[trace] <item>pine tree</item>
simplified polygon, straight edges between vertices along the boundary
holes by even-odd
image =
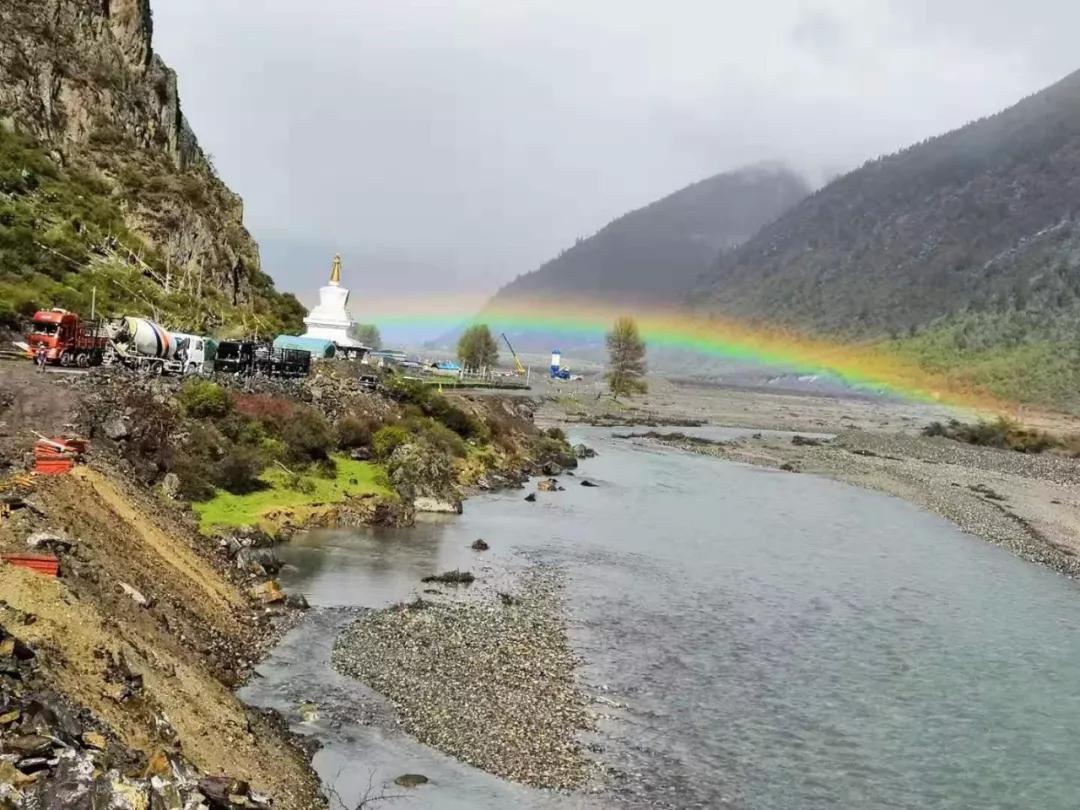
[[[646,346],[640,335],[635,321],[626,315],[618,318],[612,331],[607,334],[606,340],[609,356],[609,370],[606,376],[612,394],[617,399],[620,394],[629,395],[647,392],[647,385],[644,378],[647,369],[645,360]]]
[[[463,367],[474,370],[496,366],[498,359],[498,345],[486,324],[477,324],[470,327],[464,332],[459,340],[457,348],[457,356]]]

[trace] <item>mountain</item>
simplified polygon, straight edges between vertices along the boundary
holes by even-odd
[[[1080,406],[1080,342],[1076,328],[1080,311],[1080,75],[1079,71],[1002,112],[869,163],[811,195],[736,249],[724,253],[702,280],[691,301],[696,309],[860,340],[882,341],[933,369],[960,376],[976,386],[1023,401]]]
[[[56,305],[87,311],[94,287],[100,311],[149,313],[176,327],[224,331],[296,329],[305,311],[294,297],[278,293],[260,269],[258,247],[244,226],[242,201],[221,182],[182,114],[175,75],[152,50],[153,26],[149,0],[52,0],[37,2],[0,1],[0,182],[0,322],[12,327],[35,308]]]
[[[810,190],[803,179],[779,165],[762,165],[720,174],[701,181],[617,219],[589,238],[582,240],[536,270],[520,277],[498,291],[492,303],[536,297],[592,297],[607,302],[626,301],[677,302],[696,285],[699,276],[713,264],[718,251],[743,242],[761,227],[806,196]]]

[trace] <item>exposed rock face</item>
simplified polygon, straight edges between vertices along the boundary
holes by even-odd
[[[253,287],[269,286],[259,271],[258,248],[243,225],[243,202],[220,182],[182,114],[175,73],[153,52],[150,0],[0,0],[0,126],[29,135],[45,145],[61,164],[91,168],[113,186],[112,196],[122,198],[128,227],[146,239],[168,263],[174,282],[198,293],[205,286],[228,291],[234,305],[247,302]]]

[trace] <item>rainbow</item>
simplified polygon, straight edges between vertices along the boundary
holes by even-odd
[[[750,324],[723,317],[696,315],[683,310],[655,306],[611,305],[593,301],[566,302],[539,298],[485,303],[476,298],[367,301],[364,309],[381,329],[404,329],[436,336],[471,323],[486,323],[497,333],[503,331],[513,334],[532,333],[600,341],[619,315],[632,315],[649,347],[679,349],[709,356],[786,369],[801,374],[828,375],[856,388],[922,402],[947,404],[1001,411],[1005,406],[985,394],[962,387],[957,381],[931,372],[878,346],[846,343],[761,324]]]

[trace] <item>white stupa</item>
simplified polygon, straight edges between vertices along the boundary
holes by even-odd
[[[341,258],[339,254],[334,259],[328,284],[319,289],[319,304],[312,309],[304,320],[307,330],[302,337],[329,340],[341,348],[363,348],[362,343],[355,338],[355,324],[347,310],[350,290],[341,286]]]

